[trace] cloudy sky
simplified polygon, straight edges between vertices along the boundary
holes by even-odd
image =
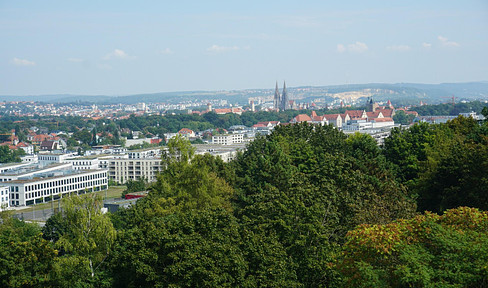
[[[121,95],[169,91],[206,90],[225,90],[255,88],[273,88],[276,81],[286,80],[288,86],[321,85],[380,82],[385,83],[411,82],[426,83],[459,82],[488,80],[488,1],[484,0],[335,1],[263,1],[211,1],[162,0],[158,1],[58,1],[0,0],[0,95],[76,94],[97,95]]]

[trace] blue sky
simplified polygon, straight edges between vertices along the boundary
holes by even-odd
[[[276,81],[286,80],[288,86],[348,84],[353,83],[392,83],[407,82],[430,83],[478,81],[488,81],[488,0],[438,1],[202,1],[12,1],[0,0],[0,95],[29,95],[48,94],[121,95],[169,91],[208,90],[226,90],[256,88],[273,88]]]

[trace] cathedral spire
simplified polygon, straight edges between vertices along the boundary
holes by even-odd
[[[288,95],[286,89],[286,82],[284,81],[283,91],[281,99],[281,109],[283,110],[285,110],[289,109],[289,102]]]
[[[273,105],[274,103],[274,109],[277,110],[275,109],[279,109],[281,108],[280,105],[281,99],[278,86],[278,82],[276,80],[276,86],[274,96],[274,100]]]

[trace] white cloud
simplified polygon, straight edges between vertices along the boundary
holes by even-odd
[[[407,45],[393,45],[391,46],[387,46],[386,49],[390,51],[402,52],[406,52],[411,50],[411,47]]]
[[[242,49],[237,46],[223,46],[215,45],[215,44],[210,47],[207,48],[206,51],[216,53],[220,53],[224,52],[240,50],[240,49]]]
[[[160,54],[167,55],[174,54],[174,53],[170,48],[166,48],[166,49],[160,51]]]
[[[119,49],[115,49],[115,50],[109,53],[104,57],[103,58],[104,60],[108,60],[116,58],[121,59],[125,59],[129,58],[129,55],[125,52],[124,51]]]
[[[346,49],[344,45],[342,44],[338,44],[337,47],[337,51],[340,53],[342,53],[346,51]]]
[[[440,42],[443,47],[458,47],[461,45],[458,43],[453,41],[449,41],[449,39],[445,37],[439,35],[437,38]]]
[[[34,66],[37,64],[33,61],[32,61],[24,59],[20,59],[15,57],[11,61],[12,64],[18,66]]]
[[[431,45],[433,44],[424,42],[423,44],[422,42],[422,47],[428,49],[429,49],[433,46]]]
[[[83,59],[79,58],[68,58],[67,61],[76,63],[80,63],[84,61]]]
[[[337,47],[337,51],[340,53],[348,52],[357,53],[362,53],[368,50],[368,46],[364,43],[358,41],[352,44],[349,44],[346,46],[342,44],[338,44]]]

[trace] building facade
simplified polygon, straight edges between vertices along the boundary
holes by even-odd
[[[9,193],[9,203],[11,207],[16,206],[22,206],[36,204],[61,198],[65,195],[78,194],[83,194],[89,192],[104,190],[108,189],[107,170],[96,170],[80,171],[70,170],[68,171],[58,171],[58,173],[47,173],[36,175],[33,177],[22,177],[16,180],[0,183],[1,186],[8,189]]]
[[[9,196],[9,188],[5,186],[0,186],[0,211],[7,209],[10,207]]]
[[[241,133],[237,134],[233,134],[219,135],[212,136],[212,144],[225,145],[229,145],[242,143],[243,141],[243,134],[239,134]]]
[[[130,180],[136,181],[143,178],[150,182],[156,181],[156,177],[161,170],[161,158],[155,158],[125,159],[121,158],[119,159],[110,159],[108,162],[108,166],[109,172],[108,176],[110,180],[123,184]]]

